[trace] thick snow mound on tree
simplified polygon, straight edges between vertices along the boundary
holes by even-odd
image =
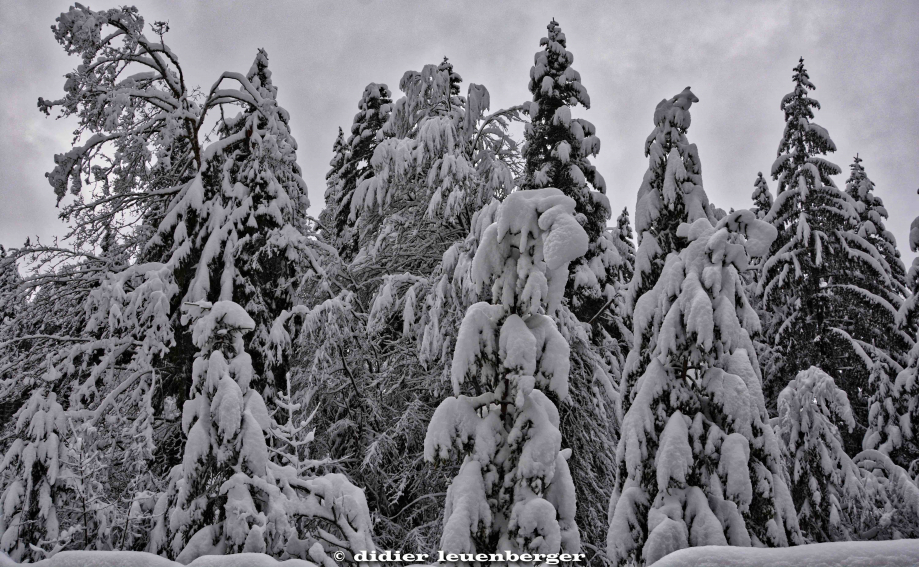
[[[655,567],[877,567],[913,567],[919,564],[919,539],[905,539],[893,541],[873,542],[848,542],[824,543],[785,548],[758,548],[706,546],[683,549],[666,556],[654,564]]]
[[[124,551],[63,551],[50,558],[31,564],[35,567],[183,567],[182,565],[160,556],[144,552]],[[241,553],[232,555],[214,556],[203,556],[190,563],[189,567],[317,567],[314,563],[298,559],[279,561],[267,555],[252,553]],[[0,567],[19,565],[0,552]]]

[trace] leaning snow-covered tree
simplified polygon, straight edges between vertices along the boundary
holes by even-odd
[[[779,445],[769,424],[762,392],[760,371],[750,334],[758,330],[759,321],[747,298],[738,272],[747,267],[748,259],[766,253],[776,231],[746,209],[729,214],[714,226],[706,217],[680,225],[676,235],[689,243],[680,253],[671,252],[656,285],[638,300],[634,314],[635,331],[652,337],[654,349],[644,372],[635,383],[633,400],[623,419],[617,455],[620,472],[611,502],[607,555],[619,565],[647,565],[680,548],[705,545],[780,546],[801,542],[795,514],[788,490]]]
[[[321,272],[315,249],[323,250],[306,223],[307,197],[289,127],[289,114],[278,104],[266,53],[260,49],[248,73],[224,72],[207,92],[189,86],[177,56],[162,40],[166,24],[154,24],[159,42],[144,36],[145,23],[134,7],[95,11],[78,4],[60,16],[52,31],[67,51],[81,56],[83,63],[68,76],[64,99],[38,102],[42,110],[78,119],[76,146],[60,157],[48,179],[61,199],[74,195],[64,210],[76,249],[43,247],[26,250],[52,258],[89,258],[74,268],[57,270],[59,285],[67,289],[66,274],[76,274],[71,281],[91,281],[74,294],[86,317],[85,324],[57,337],[48,362],[56,381],[69,391],[67,415],[83,427],[98,428],[111,462],[107,472],[115,502],[129,502],[118,545],[188,556],[214,551],[264,550],[328,562],[324,549],[371,550],[369,513],[362,492],[340,475],[298,475],[295,468],[267,463],[268,456],[289,464],[290,458],[265,449],[273,391],[287,386],[289,338],[296,327],[283,326],[294,305],[294,290],[305,276]],[[312,541],[293,538],[285,526],[297,526],[302,536],[318,524],[325,524]],[[188,442],[170,414],[188,398],[182,413]],[[200,316],[182,305],[211,306],[211,315]],[[144,535],[136,528],[156,518],[159,527]],[[158,477],[168,477],[169,489],[156,496]]]
[[[510,193],[519,170],[519,155],[506,127],[519,116],[516,107],[487,114],[489,93],[482,85],[470,84],[465,97],[460,95],[461,78],[448,61],[405,73],[399,85],[404,95],[394,102],[385,124],[374,137],[377,141],[366,172],[362,173],[350,202],[351,227],[359,247],[351,258],[330,253],[324,274],[305,289],[305,303],[313,307],[294,316],[306,331],[297,345],[300,368],[291,375],[294,382],[308,382],[329,393],[316,416],[316,427],[327,432],[316,439],[366,491],[377,521],[375,535],[384,548],[432,552],[440,538],[445,474],[424,465],[423,444],[427,424],[438,402],[447,394],[450,347],[465,308],[475,301],[453,287],[454,261],[464,244],[477,211]]]
[[[642,375],[650,359],[654,337],[645,333],[651,329],[634,326],[633,313],[637,302],[641,296],[656,285],[668,254],[682,250],[686,243],[676,234],[680,224],[706,218],[714,223],[714,216],[702,185],[700,161],[696,145],[689,143],[686,134],[691,122],[690,106],[699,99],[687,88],[671,99],[663,99],[656,107],[653,119],[655,128],[645,141],[645,154],[649,159],[649,165],[639,189],[635,215],[638,248],[635,255],[635,267],[624,306],[625,318],[633,320],[633,341],[620,382],[620,396],[623,414],[628,411],[634,396],[635,381]]]
[[[572,450],[562,448],[557,404],[568,400],[569,345],[559,331],[557,317],[568,276],[568,265],[587,251],[587,234],[574,218],[575,201],[553,188],[512,193],[497,210],[494,222],[485,228],[473,260],[471,275],[477,287],[491,291],[491,300],[473,304],[466,312],[457,337],[451,372],[454,395],[441,402],[431,421],[425,441],[425,457],[433,462],[460,456],[463,462],[447,493],[441,549],[452,554],[501,551],[546,553],[577,552],[580,548],[579,530],[575,522],[575,488],[566,462]]]

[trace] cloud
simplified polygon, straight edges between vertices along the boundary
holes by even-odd
[[[701,100],[694,107],[689,139],[700,147],[704,183],[711,199],[723,209],[749,207],[756,172],[769,171],[784,124],[778,102],[791,88],[791,70],[803,54],[823,107],[815,120],[827,128],[840,149],[832,158],[845,170],[836,183],[843,186],[852,156],[859,152],[891,214],[890,226],[904,250],[909,223],[918,210],[915,191],[919,184],[919,105],[915,104],[919,78],[919,10],[904,1],[828,4],[791,2],[571,2],[429,2],[346,0],[339,2],[138,2],[147,20],[167,19],[172,29],[167,38],[194,83],[208,86],[222,70],[247,70],[259,46],[268,50],[281,104],[289,110],[315,214],[320,209],[332,143],[339,126],[348,129],[365,84],[384,81],[394,92],[404,71],[440,61],[445,54],[465,80],[487,86],[495,109],[526,101],[529,70],[548,22],[553,16],[561,23],[594,106],[574,113],[595,123],[603,145],[596,163],[606,179],[615,210],[633,209],[637,190],[647,164],[642,152],[655,104],[690,85]],[[69,125],[42,118],[35,109],[35,98],[60,94],[63,73],[76,63],[55,44],[48,28],[69,2],[2,2],[0,33],[4,53],[0,63],[0,197],[18,210],[0,212],[0,243],[15,244],[31,233],[62,234],[43,173],[51,166],[53,153],[67,150]]]

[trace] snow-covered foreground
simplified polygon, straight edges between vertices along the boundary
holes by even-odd
[[[893,541],[871,542],[845,542],[813,544],[787,548],[776,548],[770,549],[756,548],[707,546],[684,549],[666,556],[654,564],[654,567],[874,567],[914,567],[919,565],[919,539],[904,539]]]
[[[30,564],[36,567],[183,567],[181,564],[150,553],[127,551],[64,551],[48,559]],[[240,553],[240,554],[217,556],[203,556],[190,563],[193,567],[317,567],[314,563],[298,559],[278,561],[267,555],[251,553]],[[0,567],[19,565],[11,560],[4,554],[0,553]]]

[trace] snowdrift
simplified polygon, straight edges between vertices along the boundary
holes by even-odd
[[[184,567],[180,564],[150,553],[127,551],[63,551],[48,559],[30,564],[35,567]],[[268,555],[251,553],[240,553],[240,554],[217,556],[203,556],[190,563],[191,567],[318,567],[314,563],[298,559],[292,559],[285,561],[278,561]],[[0,552],[0,567],[8,567],[19,565]]]
[[[654,563],[654,567],[912,567],[919,565],[919,539],[905,539],[893,541],[873,542],[844,542],[813,544],[794,547],[765,549],[759,548],[707,546],[683,549],[668,555]]]

